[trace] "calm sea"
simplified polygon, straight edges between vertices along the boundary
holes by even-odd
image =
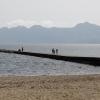
[[[30,44],[28,45],[0,45],[1,50],[2,49],[5,49],[16,50],[22,47],[22,46],[24,47],[24,51],[36,52],[41,53],[48,53],[50,54],[52,50],[52,48],[58,49],[59,51],[59,55],[64,55],[68,56],[66,55],[71,56],[84,56],[89,57],[87,56],[94,57],[100,57],[100,44],[32,44],[34,45]]]
[[[12,54],[10,54],[0,53],[0,76],[3,75],[76,75],[93,74],[100,74],[100,67],[92,66],[83,64],[75,63],[64,61],[60,61],[44,58],[35,57],[22,55]],[[47,44],[36,44],[34,45],[1,45],[0,48],[3,49],[7,49],[16,50],[22,47],[23,46],[25,51],[37,52],[44,53],[51,53],[52,48],[59,49],[59,54],[62,55],[79,56],[89,56],[100,57],[100,44]]]

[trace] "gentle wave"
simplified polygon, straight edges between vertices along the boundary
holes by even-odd
[[[41,75],[76,75],[93,74],[100,74],[100,67],[98,67],[82,64],[68,62],[64,61],[60,61],[49,59],[36,57],[28,56],[14,54],[10,54],[0,53],[0,75],[36,75],[34,76]]]

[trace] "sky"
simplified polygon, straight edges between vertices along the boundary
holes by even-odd
[[[15,26],[20,25],[28,27],[30,27],[33,25],[41,25],[46,27],[50,27],[54,26],[59,27],[71,27],[79,23],[88,22],[93,23],[99,25],[100,25],[100,0],[0,0],[0,27],[5,27],[3,26],[11,27]]]

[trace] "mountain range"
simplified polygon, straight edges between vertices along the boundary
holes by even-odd
[[[37,25],[33,26],[29,28],[24,27],[22,26],[14,27],[10,28],[4,27],[0,29],[0,44],[11,44],[18,43],[16,44],[21,43],[100,43],[100,26],[86,22],[85,23],[81,23],[76,25],[76,26],[69,28],[58,28],[56,27],[48,28]]]

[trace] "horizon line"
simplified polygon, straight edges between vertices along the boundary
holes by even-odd
[[[30,26],[26,25],[19,25],[21,24],[17,25],[8,26],[10,25],[6,26],[8,25],[5,25],[0,27],[0,29],[5,28],[11,29],[12,28],[23,27],[29,29],[33,27],[37,27],[50,28],[73,28],[79,25],[84,24],[89,24],[93,25],[100,26],[99,24],[97,24],[87,21],[83,21],[85,22],[76,23],[75,25],[71,26],[67,27],[69,26],[60,26],[54,25],[50,26],[46,26],[39,24],[34,24]]]

